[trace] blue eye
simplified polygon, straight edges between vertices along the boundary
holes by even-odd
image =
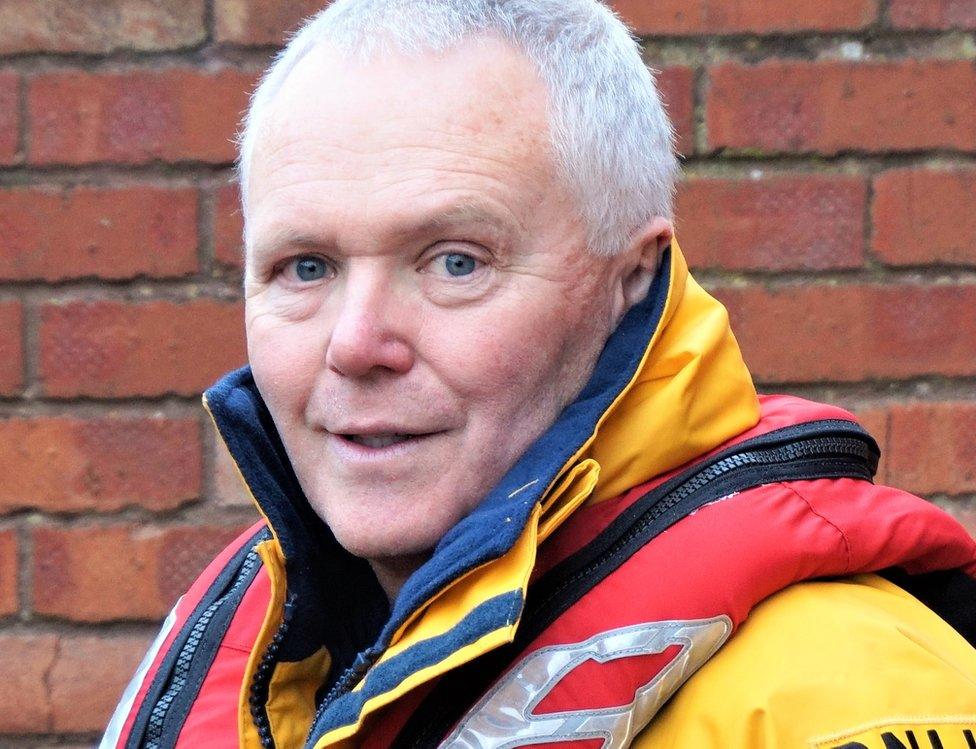
[[[475,271],[477,263],[475,259],[468,255],[460,253],[451,253],[444,256],[444,265],[449,275],[456,277],[468,275]]]
[[[303,256],[297,259],[295,266],[295,271],[296,275],[300,280],[308,282],[322,279],[328,274],[328,265],[324,259],[316,256]]]

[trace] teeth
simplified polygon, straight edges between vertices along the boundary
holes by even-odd
[[[413,435],[403,434],[381,434],[379,435],[348,435],[349,440],[362,445],[373,448],[383,448],[409,439]]]

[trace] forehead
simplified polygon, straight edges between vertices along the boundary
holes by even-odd
[[[293,200],[300,186],[313,187],[322,195],[336,189],[349,198],[361,188],[359,198],[383,196],[384,189],[405,197],[413,191],[429,192],[432,184],[445,190],[470,188],[474,195],[499,190],[520,191],[529,202],[551,189],[555,176],[550,146],[546,89],[532,63],[502,41],[482,37],[447,52],[386,56],[364,63],[352,61],[325,46],[314,49],[292,71],[258,126],[248,189],[252,205],[281,190],[291,191]]]

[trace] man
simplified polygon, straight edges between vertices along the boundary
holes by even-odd
[[[632,39],[607,9],[591,0],[338,0],[306,26],[279,57],[254,97],[240,146],[246,246],[246,319],[250,368],[229,375],[207,394],[208,407],[266,520],[225,551],[178,604],[121,702],[102,746],[452,746],[755,747],[976,746],[976,653],[970,645],[976,548],[962,527],[922,500],[868,482],[877,449],[842,410],[782,397],[758,400],[721,307],[692,281],[672,235],[671,197],[676,170],[669,125]]]

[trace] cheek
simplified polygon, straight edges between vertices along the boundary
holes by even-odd
[[[508,360],[511,370],[502,375],[511,383],[520,383],[526,390],[525,397],[533,406],[548,413],[557,412],[577,395],[590,373],[608,334],[604,307],[588,299],[578,304],[571,304],[565,298],[558,297],[534,316],[523,315],[513,320],[510,332],[500,344],[508,348]]]
[[[321,368],[320,363],[324,359],[323,344],[316,339],[314,325],[283,320],[272,315],[253,311],[249,309],[246,314],[246,324],[248,359],[258,388],[277,420],[279,414],[293,414],[301,408]]]
[[[568,326],[564,310],[519,305],[518,309],[501,311],[495,309],[491,315],[469,326],[439,326],[436,335],[439,341],[427,350],[439,353],[440,365],[434,365],[451,384],[453,390],[471,403],[483,404],[498,416],[503,412],[525,412],[526,404],[531,404],[530,411],[555,398],[561,398],[559,381],[567,374],[564,370],[575,366],[575,346],[568,345],[567,333],[570,328],[579,333],[579,320]],[[465,330],[475,331],[470,334],[458,333]],[[454,334],[444,335],[446,330],[453,330]]]
[[[452,340],[442,346],[442,350],[452,350],[452,360],[458,363],[457,369],[473,387],[482,389],[489,388],[503,392],[517,384],[517,379],[532,369],[537,357],[540,338],[536,333],[534,321],[523,315],[501,314],[496,312],[486,319],[479,320],[477,324],[464,328],[473,332],[458,336],[452,336]]]

